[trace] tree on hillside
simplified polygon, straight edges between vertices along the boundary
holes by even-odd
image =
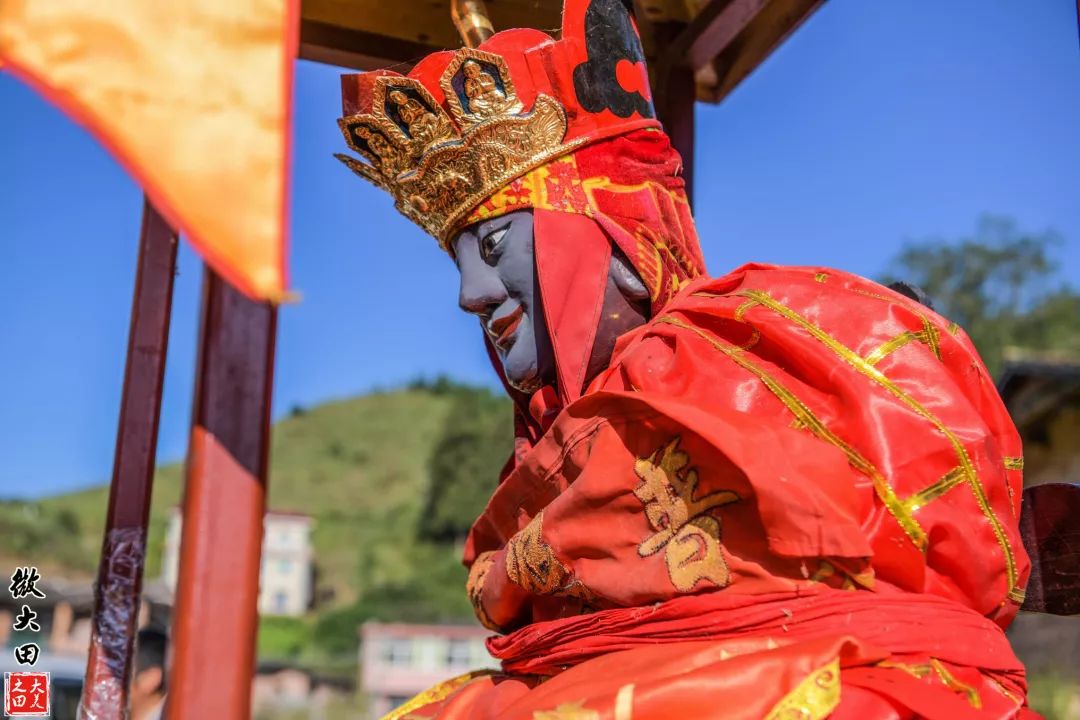
[[[442,436],[436,444],[428,465],[430,483],[420,523],[420,535],[429,540],[450,541],[462,538],[485,505],[497,482],[499,472],[509,456],[513,446],[513,427],[509,400],[484,389],[471,389],[455,393],[452,407],[448,413]]]
[[[1080,354],[1080,294],[1061,277],[1059,265],[1052,255],[1053,248],[1062,241],[1053,231],[1034,233],[1021,231],[1011,219],[988,216],[979,221],[974,235],[950,242],[932,239],[907,244],[892,262],[885,282],[902,281],[920,287],[932,302],[935,310],[964,328],[978,349],[991,372],[995,374],[1000,370],[1005,347],[1017,347],[1038,351],[1066,351]]]

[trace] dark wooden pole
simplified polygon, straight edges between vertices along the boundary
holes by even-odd
[[[1076,552],[1080,544],[1080,485],[1072,483],[1050,483],[1026,488],[1023,494],[1020,529],[1022,539],[1031,561],[1032,567],[1022,608],[1029,611],[1068,616],[1080,615],[1080,552]]]
[[[174,656],[167,705],[168,720],[200,718],[248,719],[255,662],[259,578],[268,459],[276,321],[275,307],[248,299],[207,268],[204,280],[200,342],[191,436],[187,460],[179,573],[173,626]]]
[[[657,115],[673,145],[682,157],[683,165],[682,175],[685,181],[687,194],[693,206],[695,143],[695,110],[697,87],[694,70],[687,60],[686,44],[683,40],[684,27],[676,23],[655,23],[651,28],[651,38],[653,46],[666,49],[658,54],[650,76],[653,87],[653,101]]]
[[[467,47],[476,47],[494,34],[494,28],[489,18],[484,0],[451,0],[451,14],[454,24]]]
[[[692,69],[685,65],[677,65],[666,69],[660,80],[663,84],[657,93],[657,114],[674,147],[681,155],[683,162],[683,170],[682,175],[686,184],[686,191],[692,206],[694,200],[695,118],[696,84]]]
[[[92,635],[79,717],[89,720],[123,719],[127,717],[128,688],[141,589],[171,311],[178,236],[147,199],[144,207],[127,354],[107,518],[95,595]]]

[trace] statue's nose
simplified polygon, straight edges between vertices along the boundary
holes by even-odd
[[[504,287],[497,274],[489,268],[484,267],[488,272],[462,272],[459,296],[459,306],[466,312],[483,317],[490,317],[496,308],[508,298]]]

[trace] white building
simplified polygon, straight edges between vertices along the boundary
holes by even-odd
[[[313,594],[313,556],[311,537],[312,520],[310,516],[298,513],[271,511],[265,517],[260,579],[259,611],[261,615],[302,616],[311,605]],[[168,526],[162,568],[162,576],[169,590],[176,591],[182,524],[182,515],[179,508],[172,508]]]
[[[369,717],[379,718],[421,692],[440,682],[471,671],[498,668],[500,664],[488,653],[484,641],[493,633],[478,625],[433,625],[398,623],[382,623],[369,621],[362,625],[360,633],[360,688],[369,699]]]

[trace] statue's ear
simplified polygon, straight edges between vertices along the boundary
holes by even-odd
[[[651,298],[645,285],[629,262],[618,248],[613,248],[610,264],[610,274],[621,293],[630,300],[636,302],[645,302]]]

